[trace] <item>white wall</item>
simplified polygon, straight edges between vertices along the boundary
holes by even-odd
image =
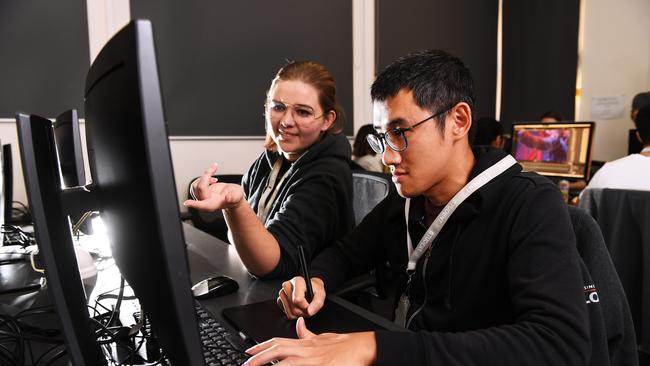
[[[580,101],[575,119],[582,120],[591,120],[591,97],[600,97],[625,95],[625,106],[624,115],[620,118],[608,120],[596,120],[596,126],[593,155],[593,159],[606,161],[619,158],[627,154],[628,129],[635,127],[629,117],[632,98],[639,92],[650,90],[650,43],[648,39],[650,32],[650,0],[582,0],[584,8],[581,62],[582,85]]]

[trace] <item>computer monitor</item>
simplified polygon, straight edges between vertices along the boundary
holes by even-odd
[[[524,170],[533,171],[545,176],[575,179],[588,179],[591,159],[591,147],[593,135],[594,122],[549,123],[529,122],[527,123],[515,123],[512,127],[512,154],[522,166]]]
[[[110,240],[113,257],[123,276],[131,286],[151,324],[166,355],[174,365],[204,365],[203,356],[194,307],[186,248],[180,217],[161,94],[152,27],[150,21],[134,20],[117,33],[104,47],[94,61],[87,75],[85,91],[85,117],[88,155],[93,183],[100,207],[100,214]]]
[[[54,134],[59,163],[61,171],[62,187],[86,186],[86,179],[83,158],[82,146],[81,142],[79,124],[76,110],[72,109],[60,114],[56,119],[54,123]]]
[[[69,219],[64,213],[64,209],[60,185],[60,177],[55,148],[51,121],[42,117],[19,114],[16,118],[22,163],[29,204],[33,218],[36,238],[42,263],[44,267],[50,296],[60,320],[67,351],[74,365],[105,365],[106,361],[96,341],[90,319],[86,299],[73,245]]]

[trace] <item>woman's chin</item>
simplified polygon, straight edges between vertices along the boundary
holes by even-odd
[[[287,160],[292,161],[296,160],[304,151],[305,150],[293,149],[287,149],[283,147],[280,144],[280,148],[279,151]]]

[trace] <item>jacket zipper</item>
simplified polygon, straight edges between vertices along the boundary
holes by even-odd
[[[424,289],[424,298],[422,303],[420,307],[411,315],[406,323],[406,329],[409,329],[410,323],[414,318],[425,306],[427,301],[428,295],[428,287],[426,283],[426,271],[428,263],[433,246],[432,244],[427,251],[426,254],[424,264],[423,262],[422,278]]]

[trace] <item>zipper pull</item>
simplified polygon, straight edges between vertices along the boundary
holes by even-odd
[[[408,296],[412,278],[416,271],[411,271],[407,270],[408,279],[407,280],[404,292],[401,295],[394,313],[394,322],[402,327],[406,326],[407,315],[410,307],[410,300]]]

